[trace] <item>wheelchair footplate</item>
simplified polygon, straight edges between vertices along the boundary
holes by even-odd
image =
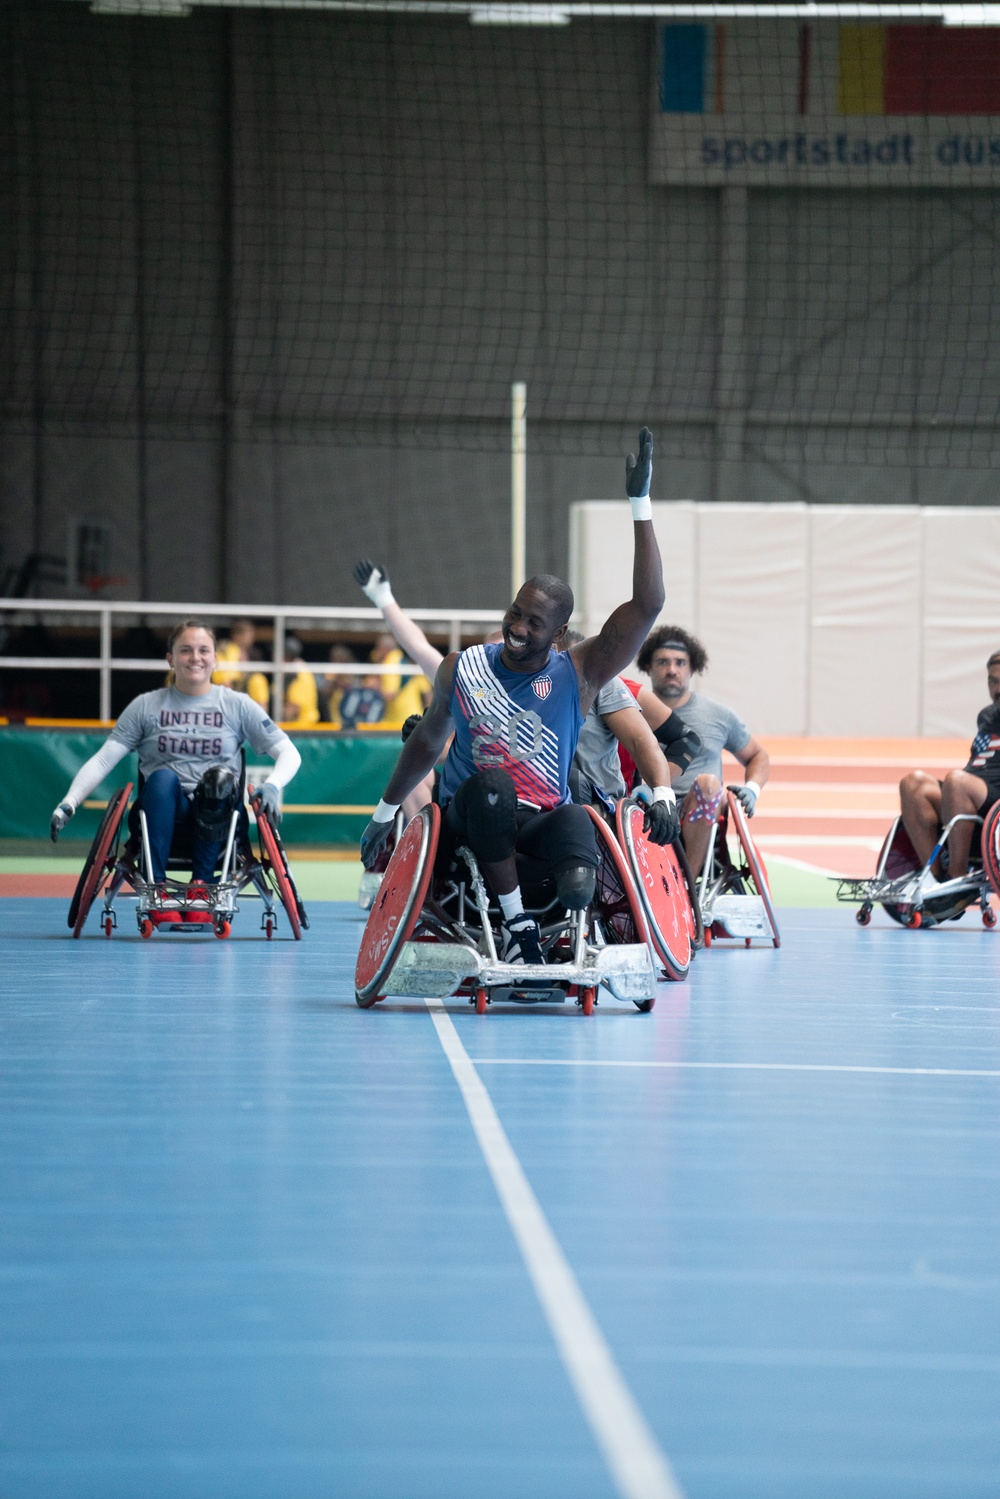
[[[161,883],[138,882],[136,890],[136,917],[139,933],[144,939],[152,936],[154,931],[174,934],[195,935],[211,933],[220,938],[229,937],[233,917],[238,910],[237,897],[240,888],[234,880],[212,885],[168,880]]]
[[[491,999],[509,999],[522,1004],[565,1002],[573,988],[580,992],[605,986],[618,1001],[640,1003],[656,996],[656,980],[647,945],[616,945],[588,949],[583,962],[556,962],[538,965],[508,964],[496,961],[465,944],[419,942],[405,942],[392,969],[390,992],[401,997],[450,997],[464,988],[486,991]]]

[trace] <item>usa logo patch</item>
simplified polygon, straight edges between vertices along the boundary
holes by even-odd
[[[552,679],[547,675],[535,679],[532,683],[533,691],[537,697],[544,700],[550,694],[552,687]]]

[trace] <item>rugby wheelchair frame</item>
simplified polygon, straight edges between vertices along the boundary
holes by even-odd
[[[259,854],[253,854],[241,785],[240,803],[231,814],[227,828],[218,884],[193,884],[171,877],[169,872],[191,868],[185,833],[175,836],[164,882],[154,881],[145,812],[134,803],[128,818],[129,836],[118,853],[133,785],[129,783],[112,794],[85,862],[67,916],[74,938],[79,938],[94,900],[102,896],[100,919],[106,939],[118,926],[115,903],[120,895],[134,899],[139,936],[149,939],[157,928],[164,912],[177,913],[181,919],[164,921],[160,929],[169,932],[213,932],[217,938],[228,938],[239,897],[259,898],[264,903],[260,927],[269,941],[274,933],[278,904],[283,908],[295,940],[301,940],[302,930],[309,928],[307,914],[296,889],[280,839],[258,799],[255,805]]]
[[[1000,895],[1000,803],[996,803],[983,818],[972,814],[958,814],[944,827],[928,860],[921,865],[900,816],[896,816],[884,841],[873,877],[862,879],[837,878],[837,900],[849,903],[861,902],[854,919],[863,927],[870,923],[874,904],[880,904],[892,920],[909,929],[934,926],[960,917],[969,906],[979,904],[983,925],[990,929],[997,925],[997,915],[990,903],[990,894]],[[967,874],[939,881],[931,870],[948,843],[955,826],[968,821],[981,828],[979,857],[972,851]]]
[[[782,944],[765,865],[753,842],[744,810],[731,788],[727,788],[718,816],[713,824],[703,866],[696,882],[697,903],[704,932],[704,945],[710,947],[714,939],[742,939],[748,948],[756,938],[770,941],[776,949]]]
[[[434,871],[442,813],[435,804],[426,805],[402,831],[378,887],[361,941],[355,977],[356,999],[360,1008],[370,1008],[388,995],[429,998],[463,994],[481,1015],[495,998],[521,1003],[562,1003],[572,997],[586,1016],[592,1014],[601,985],[615,998],[649,1012],[655,1003],[657,962],[671,980],[685,979],[694,949],[695,923],[687,885],[675,849],[651,844],[642,831],[644,806],[630,797],[617,805],[615,832],[593,807],[586,810],[594,822],[600,857],[594,901],[586,911],[567,910],[555,897],[530,911],[540,925],[544,965],[504,964],[497,955],[501,912],[491,899],[475,858],[468,848],[459,848],[448,871]]]

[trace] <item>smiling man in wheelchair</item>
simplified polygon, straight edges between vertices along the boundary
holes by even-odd
[[[652,434],[642,429],[638,461],[630,454],[625,469],[634,527],[633,596],[614,611],[599,634],[560,652],[556,647],[573,610],[573,593],[565,582],[549,575],[534,576],[523,585],[504,616],[501,643],[473,647],[447,656],[436,674],[433,703],[407,740],[388,787],[362,837],[362,861],[371,869],[403,799],[433,768],[450,734],[455,733],[441,776],[442,839],[439,863],[447,863],[465,845],[474,855],[502,910],[502,958],[505,963],[542,964],[539,926],[524,906],[538,903],[545,882],[554,882],[558,900],[570,910],[584,910],[593,899],[599,858],[593,822],[585,807],[571,803],[569,775],[582,724],[599,691],[630,662],[663,604],[662,570],[651,518]],[[654,788],[653,798],[673,811],[673,793],[666,784]]]
[[[269,824],[280,822],[280,790],[297,772],[302,759],[289,738],[249,696],[212,682],[216,661],[214,632],[198,620],[186,620],[171,633],[166,657],[172,671],[166,687],[141,695],[126,707],[103,747],[82,766],[50,820],[50,833],[54,842],[84,800],[131,750],[138,753],[140,791],[129,820],[133,841],[142,843],[144,881],[150,888],[164,885],[172,855],[190,857],[192,903],[182,900],[150,909],[150,922],[210,921],[209,901],[196,899],[219,881],[219,862],[234,815],[243,803],[243,742],[275,760],[274,771],[257,793]]]

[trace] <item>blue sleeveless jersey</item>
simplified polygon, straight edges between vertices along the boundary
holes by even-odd
[[[502,643],[469,647],[459,655],[455,668],[451,705],[455,735],[441,774],[440,803],[445,807],[465,780],[482,769],[501,768],[512,776],[519,801],[547,810],[571,801],[567,779],[583,721],[576,670],[569,654],[552,651],[542,670],[532,675],[507,669],[501,661]]]

